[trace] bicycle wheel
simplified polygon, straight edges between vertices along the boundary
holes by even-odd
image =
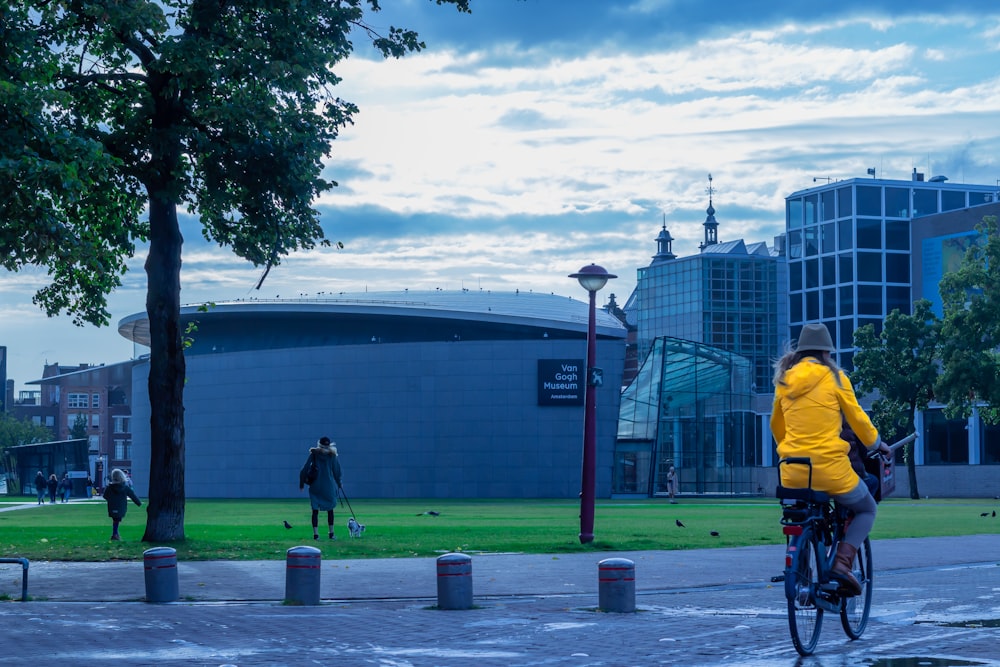
[[[788,619],[790,632],[793,644],[800,655],[806,656],[812,654],[818,641],[823,615],[823,609],[816,606],[814,600],[820,570],[818,560],[820,556],[814,543],[812,530],[806,528],[801,535],[796,537],[791,545],[795,547],[790,568],[786,573],[786,596],[788,600]]]
[[[862,635],[869,620],[873,587],[872,553],[870,541],[866,538],[864,542],[858,550],[857,555],[852,567],[853,574],[861,586],[861,595],[844,599],[840,614],[842,625],[846,634],[852,639],[859,639]]]

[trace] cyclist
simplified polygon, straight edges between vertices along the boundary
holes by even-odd
[[[874,525],[877,505],[867,486],[853,469],[848,456],[849,444],[841,438],[842,420],[846,420],[859,439],[869,451],[877,449],[885,453],[890,451],[880,438],[869,417],[859,405],[850,381],[830,355],[835,350],[829,331],[824,324],[808,324],[803,327],[796,348],[788,350],[775,364],[775,396],[770,425],[779,457],[809,457],[812,463],[812,488],[829,494],[855,514],[838,546],[831,574],[840,584],[845,594],[858,595],[862,589],[852,573],[852,565],[859,548]],[[780,465],[781,485],[797,489],[809,486],[807,466]]]

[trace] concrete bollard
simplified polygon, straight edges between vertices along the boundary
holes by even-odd
[[[635,612],[635,571],[633,561],[621,558],[612,558],[599,561],[599,608],[605,612],[628,613]]]
[[[471,609],[473,605],[473,593],[471,557],[465,554],[451,553],[437,557],[437,585],[438,609],[455,610]]]
[[[285,602],[290,604],[315,606],[320,604],[321,562],[321,551],[317,548],[306,546],[297,546],[287,550],[286,559],[286,569]]]
[[[176,550],[169,547],[156,547],[144,551],[144,573],[146,597],[146,601],[152,603],[164,603],[177,601],[179,597]]]

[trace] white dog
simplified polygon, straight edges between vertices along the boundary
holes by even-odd
[[[348,525],[349,533],[351,538],[360,538],[362,534],[365,530],[365,525],[361,524],[352,516],[348,521]]]

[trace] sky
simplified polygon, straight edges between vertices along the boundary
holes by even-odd
[[[1000,184],[1000,10],[995,2],[857,1],[830,3],[742,0],[473,0],[471,16],[426,0],[382,0],[383,12],[369,19],[374,27],[404,26],[418,31],[428,48],[400,60],[384,60],[358,35],[354,57],[339,65],[337,95],[358,105],[361,111],[333,144],[323,176],[340,184],[316,201],[328,239],[343,246],[296,253],[270,272],[260,291],[254,289],[263,271],[202,238],[196,217],[183,217],[182,303],[356,292],[432,289],[533,290],[587,299],[570,274],[593,262],[618,275],[598,296],[624,302],[635,286],[637,269],[649,264],[664,223],[680,257],[698,252],[711,180],[719,240],[772,241],[784,229],[784,198],[790,193],[833,180],[864,177],[870,167],[882,178],[909,180],[913,170],[959,183]],[[140,247],[122,286],[108,299],[113,321],[108,328],[76,327],[68,317],[48,318],[31,297],[46,281],[45,271],[0,272],[0,345],[8,346],[8,376],[19,390],[41,375],[44,364],[115,363],[145,352],[116,333],[119,319],[145,310],[144,251]]]

